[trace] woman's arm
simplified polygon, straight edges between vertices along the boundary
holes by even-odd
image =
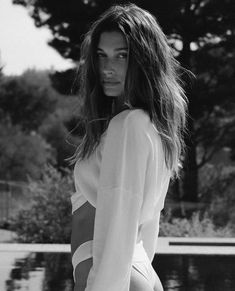
[[[135,116],[134,111],[124,119],[112,119],[109,125],[107,134],[102,154],[102,160],[100,170],[99,183],[97,189],[96,211],[92,255],[93,253],[93,265],[88,276],[86,291],[129,291],[130,280],[133,255],[138,235],[138,228],[141,214],[141,210],[144,194],[145,177],[148,169],[148,161],[151,157],[151,150],[152,145],[149,139],[146,124],[142,114]]]
[[[83,243],[90,240],[93,240],[94,229],[95,209],[90,203],[86,202],[78,209],[73,213],[72,218],[72,222],[71,245],[71,252],[72,256],[78,247]],[[81,291],[85,290],[88,274],[92,265],[92,257],[78,264],[75,271],[76,283],[73,291]]]

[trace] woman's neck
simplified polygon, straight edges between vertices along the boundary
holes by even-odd
[[[123,103],[119,102],[121,101],[117,102],[117,97],[112,97],[111,112],[107,120],[107,127],[109,123],[112,118],[124,110],[129,109],[130,109],[128,105],[126,105],[122,102]]]
[[[123,98],[116,97],[112,97],[112,109],[111,113],[113,117],[114,116],[122,111],[129,108],[128,107],[128,106],[124,104]]]

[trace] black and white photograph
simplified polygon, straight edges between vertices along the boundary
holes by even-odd
[[[0,291],[235,291],[235,0],[0,0]]]

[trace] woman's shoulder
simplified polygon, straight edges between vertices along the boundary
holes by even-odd
[[[119,113],[112,118],[109,126],[112,128],[117,128],[125,130],[126,129],[130,128],[140,130],[146,128],[147,125],[150,119],[148,113],[142,109],[138,108],[136,109],[127,109]]]

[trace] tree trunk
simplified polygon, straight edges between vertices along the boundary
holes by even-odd
[[[193,88],[189,84],[189,80],[185,80],[188,85],[185,89],[186,90],[186,94],[189,100],[189,106],[188,111],[189,115],[188,122],[188,127],[187,129],[188,133],[185,138],[186,148],[186,154],[183,171],[182,182],[182,186],[181,201],[193,202],[197,202],[198,198],[198,175],[197,158],[196,145],[194,141],[194,119],[193,121],[195,106],[198,105],[194,103],[193,92]],[[186,36],[183,40],[183,49],[180,57],[180,61],[182,66],[190,70],[191,65],[190,62],[191,55],[190,44],[190,39]]]
[[[193,122],[191,119],[188,124],[189,136],[187,136],[185,141],[187,146],[186,159],[185,158],[183,180],[182,182],[183,186],[182,188],[183,192],[181,198],[183,201],[192,202],[197,202],[198,200],[198,169],[196,159],[197,158],[196,153],[196,146],[193,140],[193,133],[191,136],[190,133],[193,132]]]

